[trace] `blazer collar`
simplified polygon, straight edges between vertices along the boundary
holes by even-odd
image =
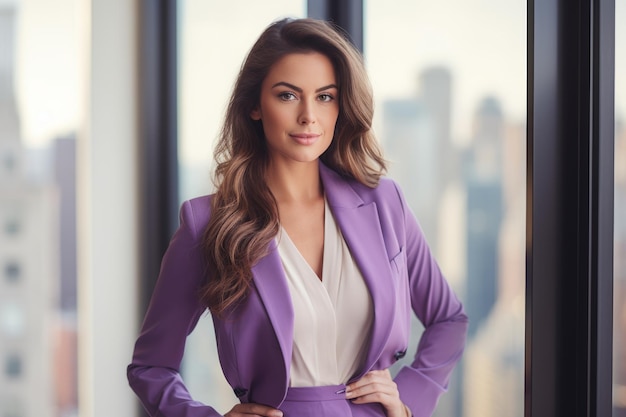
[[[375,202],[366,203],[348,181],[320,162],[320,176],[331,211],[363,276],[372,298],[374,315],[368,352],[364,369],[359,371],[358,378],[370,370],[380,356],[391,331],[392,316],[394,309],[394,288],[391,271],[377,209]],[[276,244],[272,243],[267,254],[252,269],[253,279],[278,339],[288,377],[290,367],[292,350],[294,317],[294,312],[287,281],[277,249]]]

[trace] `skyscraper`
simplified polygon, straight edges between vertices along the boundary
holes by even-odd
[[[464,168],[465,187],[467,195],[467,284],[465,304],[470,320],[469,334],[471,339],[486,318],[494,305],[498,283],[498,240],[503,212],[502,203],[502,144],[504,140],[504,120],[499,102],[495,98],[487,97],[480,103],[475,116],[475,127],[471,146],[465,155]]]
[[[390,175],[401,185],[409,206],[413,209],[417,216],[424,233],[431,247],[435,244],[437,233],[437,204],[440,191],[436,187],[437,163],[437,150],[433,130],[433,125],[422,102],[416,98],[387,100],[383,103],[385,156],[390,162]]]
[[[419,76],[419,96],[431,125],[432,142],[435,148],[435,154],[438,155],[435,173],[431,180],[435,182],[435,187],[440,191],[439,198],[447,185],[458,176],[459,172],[456,161],[456,151],[452,142],[451,129],[452,83],[452,77],[448,68],[440,66],[433,66],[422,71]]]
[[[496,99],[488,98],[481,103],[477,115],[473,147],[467,159],[468,229],[468,275],[466,307],[474,324],[470,329],[471,335],[464,358],[465,383],[464,387],[465,417],[522,417],[524,410],[524,362],[525,208],[525,129],[523,125],[510,126],[505,122]]]
[[[72,134],[57,138],[53,142],[54,177],[57,188],[59,213],[59,311],[56,329],[55,369],[54,383],[57,413],[57,417],[64,417],[75,416],[78,411],[78,396],[77,321],[77,298],[76,221],[76,144],[75,135]]]
[[[418,93],[414,97],[388,100],[383,103],[383,141],[387,158],[391,161],[390,173],[401,185],[409,204],[415,212],[425,235],[433,252],[439,255],[439,211],[446,189],[458,176],[456,157],[457,153],[451,139],[450,126],[452,80],[449,70],[443,67],[430,67],[420,73]]]

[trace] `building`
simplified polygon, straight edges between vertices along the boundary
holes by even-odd
[[[15,103],[14,80],[15,7],[10,4],[0,5],[0,106],[0,414],[4,417],[54,417],[55,401],[53,387],[53,354],[57,301],[58,265],[58,203],[55,186],[31,182],[24,174],[24,153],[20,140],[19,119]]]
[[[475,126],[471,146],[465,156],[464,173],[466,196],[466,210],[467,283],[465,304],[470,320],[469,337],[473,337],[495,304],[498,281],[498,242],[503,212],[502,169],[502,144],[504,140],[504,120],[499,102],[494,97],[487,97],[480,103],[475,116]]]
[[[503,151],[502,155],[503,167],[501,175],[502,181],[502,222],[496,238],[495,258],[496,266],[496,283],[488,291],[494,290],[495,296],[494,303],[474,331],[473,337],[468,344],[464,359],[464,370],[465,382],[464,386],[465,412],[464,417],[524,417],[524,394],[525,276],[525,184],[525,127],[521,126],[507,126],[501,139]]]
[[[429,244],[433,246],[437,236],[437,205],[439,192],[436,186],[437,159],[436,146],[433,136],[433,127],[422,102],[416,98],[387,100],[383,104],[385,156],[390,162],[390,175],[399,183],[402,188],[409,206],[414,210]]]
[[[54,384],[57,414],[60,417],[71,417],[78,414],[78,350],[77,341],[78,331],[77,308],[77,270],[76,247],[77,243],[76,216],[76,141],[74,133],[61,137],[57,138],[53,141],[51,157],[54,167],[54,177],[58,195],[59,235],[58,234],[59,260],[58,309],[55,336],[54,362],[56,367],[54,374]]]
[[[446,189],[457,179],[459,172],[457,168],[457,152],[450,135],[451,93],[452,80],[449,70],[443,67],[430,67],[419,73],[419,88],[416,97],[388,100],[383,103],[383,132],[382,141],[385,146],[385,155],[391,163],[390,173],[402,186],[407,201],[414,211],[431,248],[435,254],[440,255],[439,238],[439,212]]]

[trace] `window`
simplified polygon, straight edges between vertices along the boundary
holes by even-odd
[[[440,400],[435,416],[479,416],[522,417],[524,412],[525,202],[526,124],[526,3],[511,1],[499,2],[461,1],[447,2],[370,0],[365,3],[365,56],[376,99],[376,118],[374,128],[391,162],[390,175],[400,183],[446,276],[463,301],[471,322],[466,351],[450,382],[450,390]],[[415,320],[412,328],[414,350],[422,326]],[[411,362],[409,354],[402,361]]]
[[[6,153],[0,157],[2,161],[2,167],[3,171],[7,174],[12,174],[16,167],[16,160],[15,156],[11,153]]]
[[[5,336],[9,339],[13,340],[22,335],[25,327],[24,324],[24,319],[23,310],[21,306],[12,301],[7,302],[5,301],[0,306],[0,333],[4,337]]]
[[[10,378],[16,378],[20,377],[23,371],[23,367],[21,357],[16,354],[11,354],[6,357],[5,364],[5,374]]]
[[[20,222],[17,217],[11,217],[7,219],[5,219],[4,226],[4,231],[7,236],[11,236],[11,237],[15,236],[19,234],[21,230],[21,226]]]
[[[21,274],[21,269],[19,263],[15,261],[10,261],[5,264],[4,272],[5,278],[8,282],[13,283],[19,281]]]

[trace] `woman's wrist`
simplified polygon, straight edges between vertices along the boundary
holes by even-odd
[[[404,409],[405,409],[405,413],[407,417],[412,417],[412,413],[408,406],[407,405],[403,403]]]

